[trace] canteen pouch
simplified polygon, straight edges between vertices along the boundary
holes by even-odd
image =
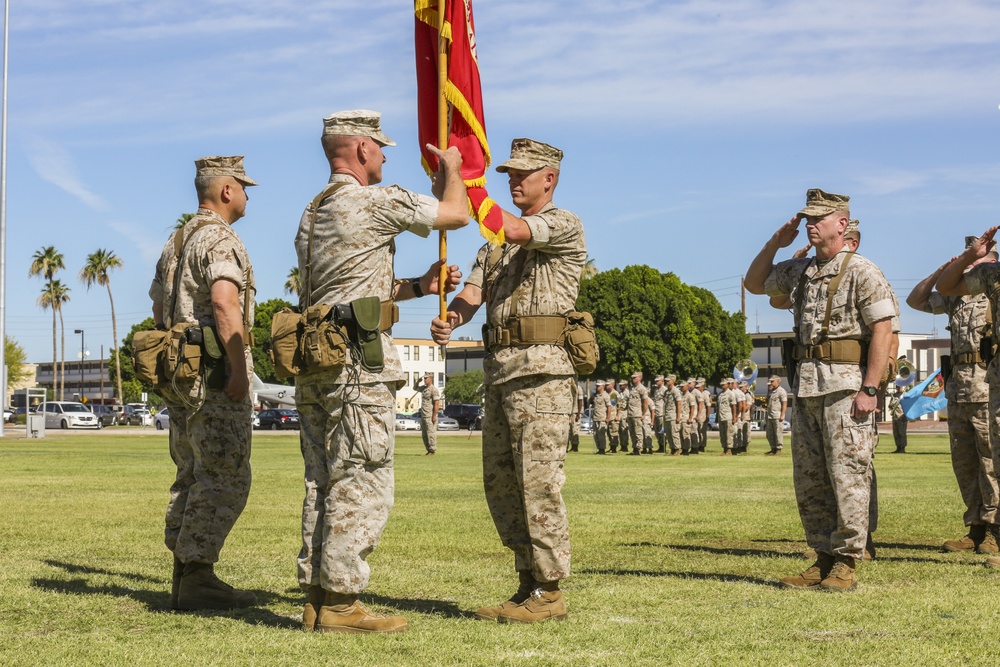
[[[305,319],[302,314],[290,308],[286,307],[273,315],[271,330],[271,345],[270,354],[276,377],[283,379],[290,378],[300,374],[305,369],[302,354],[302,338],[304,330]]]
[[[302,315],[303,326],[300,349],[303,371],[338,371],[345,366],[347,359],[347,339],[342,328],[332,321],[331,314],[333,307],[325,304],[317,304],[306,309]]]
[[[169,382],[193,382],[198,376],[201,370],[202,344],[202,330],[197,323],[186,322],[174,325],[168,332],[167,343],[162,356],[164,377]]]
[[[381,303],[377,297],[365,297],[353,300],[350,304],[354,326],[351,330],[353,342],[360,352],[360,362],[364,369],[370,372],[377,373],[383,371],[384,365],[382,344],[380,332],[381,310]]]
[[[794,338],[786,338],[781,341],[781,347],[782,363],[785,369],[790,387],[794,388],[797,377],[797,362],[794,357],[794,352],[796,345]]]
[[[566,315],[566,326],[563,332],[563,344],[568,354],[570,362],[579,376],[588,376],[593,373],[600,358],[599,348],[597,343],[593,317],[590,313],[573,311]]]
[[[166,346],[170,332],[165,329],[155,329],[137,332],[133,335],[132,346],[132,361],[136,376],[143,384],[154,385],[163,383],[165,379],[161,362],[161,356]]]

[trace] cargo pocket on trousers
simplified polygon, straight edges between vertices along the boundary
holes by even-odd
[[[859,474],[863,474],[868,471],[871,463],[875,438],[873,416],[871,415],[862,420],[857,420],[848,414],[842,416],[842,436],[844,444],[843,455],[844,459],[840,462],[847,471]]]
[[[531,461],[564,461],[568,446],[570,427],[570,417],[572,410],[572,397],[541,397],[536,400],[536,417],[525,425],[522,438],[522,445],[526,450],[530,447]]]

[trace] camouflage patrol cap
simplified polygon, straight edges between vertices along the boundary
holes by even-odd
[[[642,372],[640,371],[636,371],[632,373],[630,377],[633,379],[641,378],[642,376]]]
[[[627,385],[627,380],[623,378],[624,379],[620,379],[618,382],[619,385]]]
[[[219,176],[230,176],[246,186],[257,186],[256,182],[247,176],[243,164],[244,156],[213,156],[205,157],[195,160],[196,175]]]
[[[849,204],[850,196],[827,193],[819,189],[809,189],[807,192],[807,202],[805,207],[799,212],[799,216],[823,217],[835,211],[840,210],[849,211]]]
[[[511,169],[517,169],[527,171],[533,171],[547,166],[559,171],[563,152],[553,146],[527,138],[513,139],[511,146],[511,155],[509,160],[496,167],[497,172],[504,173]]]
[[[860,237],[859,226],[859,219],[850,219],[845,231],[845,237],[852,235],[856,237]]]
[[[740,380],[739,385],[741,388],[745,388],[749,386],[747,381],[741,381]]]
[[[706,382],[706,379],[702,377],[698,377],[696,381],[697,386],[705,386]]]
[[[772,375],[768,378],[768,382],[775,381],[781,382],[781,377],[777,375]]]
[[[675,374],[669,374],[664,378],[668,381],[672,381],[676,382],[677,378]]]
[[[370,137],[381,146],[396,146],[394,142],[381,131],[380,120],[380,112],[365,110],[348,110],[332,114],[323,120],[324,128],[323,135],[362,136]]]
[[[434,373],[432,372],[426,372],[423,374],[423,378],[426,379],[428,378],[433,379],[434,377]]]
[[[729,377],[722,379],[721,384],[724,386],[729,384],[735,381],[734,378]]]
[[[605,385],[605,381],[601,380],[597,380],[595,384],[596,387],[604,387]]]
[[[690,377],[687,379],[687,383],[694,383],[696,382],[696,378]]]
[[[664,381],[664,379],[665,379],[663,375],[656,375],[654,378],[654,382]]]

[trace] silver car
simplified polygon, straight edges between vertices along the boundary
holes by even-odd
[[[59,428],[63,429],[74,428],[93,428],[97,429],[102,427],[96,416],[83,403],[63,401],[44,402],[36,411],[40,414],[44,414],[46,428]]]

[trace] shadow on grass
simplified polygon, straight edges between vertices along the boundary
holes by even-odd
[[[685,572],[640,570],[611,568],[607,569],[599,569],[593,568],[580,570],[580,574],[646,577],[666,577],[707,581],[717,581],[727,583],[746,583],[773,588],[780,588],[778,581],[734,574]]]
[[[662,544],[650,542],[623,543],[623,547],[650,547],[716,554],[717,555],[750,556],[773,558],[801,558],[801,551],[795,552],[790,552],[760,549],[729,547],[715,547],[700,545],[690,545]]]
[[[454,603],[439,600],[398,598],[368,594],[361,594],[360,598],[363,603],[369,601],[373,603],[405,611],[410,611],[447,618],[474,618],[474,613],[460,610]]]
[[[80,577],[68,579],[44,578],[32,578],[31,587],[54,593],[77,595],[106,595],[133,600],[142,604],[152,613],[175,612],[170,607],[169,581],[132,573],[123,573],[82,565],[46,560],[46,564],[73,574],[92,574],[115,577],[164,585],[164,591],[128,587],[128,585],[108,584],[95,585]],[[265,608],[269,605],[278,602],[299,602],[298,598],[262,591],[252,591],[257,597],[259,606],[237,610],[202,610],[194,612],[176,612],[238,619],[251,625],[262,625],[278,628],[300,629],[301,625],[297,620],[275,614]]]

